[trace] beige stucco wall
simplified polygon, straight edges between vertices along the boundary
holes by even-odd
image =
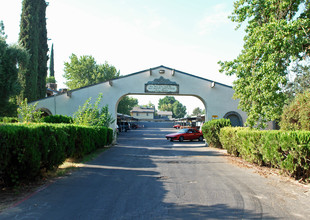
[[[134,95],[145,94],[145,84],[158,78],[161,76],[179,84],[179,94],[167,94],[157,93],[161,95],[177,95],[194,96],[200,99],[205,106],[206,112],[206,120],[211,120],[213,115],[218,115],[221,119],[228,112],[233,111],[238,112],[241,116],[244,123],[246,119],[246,114],[237,108],[238,106],[238,100],[234,100],[232,97],[234,92],[231,87],[215,83],[215,87],[211,88],[212,81],[208,80],[162,66],[148,70],[147,70],[125,76],[111,81],[113,83],[106,82],[71,91],[71,96],[64,94],[39,100],[37,108],[48,108],[53,114],[58,114],[72,116],[78,109],[80,105],[81,107],[90,96],[94,102],[100,93],[103,93],[102,105],[108,104],[110,113],[116,118],[117,112],[117,105],[121,98],[126,95]],[[159,73],[160,70],[165,70],[163,74]],[[116,123],[110,127],[114,128],[116,127]],[[156,95],[155,93],[151,93],[152,95]]]

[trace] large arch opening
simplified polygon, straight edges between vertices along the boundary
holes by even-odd
[[[158,95],[148,94],[127,94],[122,96],[117,102],[115,108],[117,112],[117,127],[122,131],[126,131],[129,129],[136,128],[136,125],[143,125],[142,121],[143,122],[161,122],[161,125],[165,127],[167,126],[172,128],[176,124],[180,124],[183,126],[188,126],[197,127],[199,130],[205,121],[206,109],[206,105],[200,97],[192,95],[176,95],[167,93],[165,94]],[[175,117],[173,110],[167,110],[159,109],[159,101],[167,97],[173,97],[181,106],[186,108],[185,114],[180,117]],[[125,105],[120,100],[129,100],[129,98],[138,100],[136,107],[131,106],[131,112],[128,111],[124,112],[117,111],[120,104]],[[195,109],[199,108],[200,113],[196,115],[193,114]]]

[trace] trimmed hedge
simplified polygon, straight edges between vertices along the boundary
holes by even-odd
[[[108,145],[112,144],[114,136],[114,133],[112,128],[108,128],[107,133],[107,143]]]
[[[59,115],[49,115],[51,116],[47,116],[42,119],[43,122],[50,123],[59,123],[72,124],[73,122],[73,118],[69,116]]]
[[[65,159],[69,157],[78,158],[82,157],[87,154],[112,142],[114,136],[108,135],[112,129],[104,127],[99,127],[79,126],[71,124],[49,124],[43,123],[41,124],[4,124],[0,125],[0,179],[7,185],[16,185],[22,180],[33,180],[39,176],[42,169],[49,170],[56,168],[63,163]]]
[[[17,123],[18,122],[18,118],[16,117],[0,117],[0,123]]]
[[[229,119],[218,119],[210,121],[209,121],[203,124],[202,128],[202,132],[205,139],[207,143],[211,146],[221,148],[221,143],[219,139],[219,136],[221,128],[226,127],[230,127],[231,125],[231,123]]]
[[[250,162],[256,163],[256,164],[279,168],[288,173],[288,174],[296,179],[310,180],[310,131],[274,131],[276,130],[268,131],[264,130],[264,131],[241,128],[222,128],[220,134],[220,138],[223,148],[227,149],[227,152],[236,156],[239,156]]]

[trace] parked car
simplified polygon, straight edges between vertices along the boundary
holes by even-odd
[[[173,126],[173,128],[180,129],[181,125],[179,124],[177,124]]]
[[[138,125],[134,123],[132,123],[131,126],[132,129],[137,129],[138,127]]]
[[[197,129],[191,128],[185,128],[180,130],[176,133],[169,134],[164,137],[168,138],[166,139],[171,141],[175,140],[179,140],[181,143],[184,140],[189,140],[191,141],[195,139],[198,139],[198,141],[203,141],[203,136],[202,132],[198,131]]]

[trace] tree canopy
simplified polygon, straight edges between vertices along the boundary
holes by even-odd
[[[0,21],[0,104],[1,102],[0,109],[0,116],[12,116],[16,114],[16,97],[20,91],[20,85],[18,79],[18,65],[27,65],[29,59],[29,55],[26,50],[17,45],[8,45],[6,42],[6,36],[4,30],[4,26],[2,21]]]
[[[124,96],[120,101],[118,105],[117,112],[123,114],[130,115],[130,112],[133,108],[134,107],[138,105],[138,99],[132,97],[126,96]]]
[[[73,53],[70,57],[70,62],[65,62],[64,77],[67,81],[65,84],[70,88],[68,89],[74,89],[94,84],[117,78],[120,76],[120,72],[116,70],[115,66],[110,65],[106,62],[103,64],[97,64],[93,56],[84,55],[79,58]]]
[[[265,122],[279,119],[287,99],[283,89],[287,83],[287,76],[291,62],[298,62],[309,56],[310,48],[309,34],[310,26],[310,5],[308,0],[270,0],[266,1],[248,0],[239,0],[234,2],[234,10],[230,18],[234,22],[238,23],[237,29],[242,23],[246,23],[243,49],[238,57],[232,61],[218,62],[221,66],[221,72],[225,72],[228,75],[236,75],[237,78],[233,87],[235,91],[234,98],[240,99],[239,107],[249,115],[246,124],[252,127],[256,125],[260,127],[265,127]]]
[[[159,99],[158,108],[159,110],[164,111],[170,111],[173,113],[173,117],[176,118],[181,118],[185,116],[186,114],[186,106],[184,106],[172,96],[166,96],[162,99]]]
[[[193,110],[192,115],[193,116],[199,116],[204,114],[204,111],[198,107],[197,107]]]
[[[310,92],[310,60],[308,59],[307,59],[305,64],[299,64],[299,63],[294,66],[292,71],[295,75],[294,81],[288,83],[288,84],[286,87],[286,91],[291,102],[294,98],[295,98],[297,94],[306,92],[306,91]]]

